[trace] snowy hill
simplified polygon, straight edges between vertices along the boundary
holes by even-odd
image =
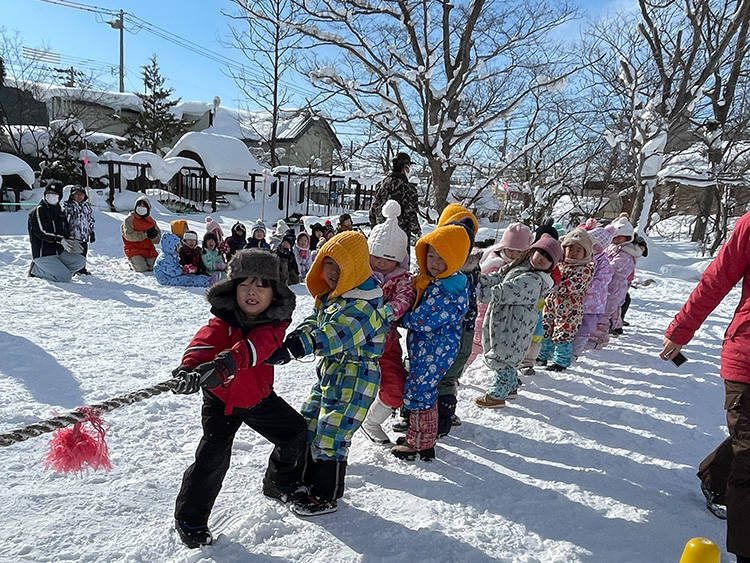
[[[173,530],[174,497],[200,437],[200,396],[164,394],[106,414],[113,471],[74,477],[45,472],[39,461],[47,450],[48,434],[2,449],[0,480],[0,562],[214,561],[219,562],[420,562],[595,563],[676,562],[690,537],[707,536],[722,548],[724,563],[735,560],[723,551],[725,526],[704,508],[695,472],[698,462],[725,437],[722,382],[718,375],[719,346],[738,296],[735,289],[684,350],[690,361],[678,368],[657,358],[663,331],[696,282],[679,279],[696,262],[688,245],[658,244],[652,256],[641,264],[635,280],[655,280],[631,291],[633,301],[624,335],[603,350],[590,352],[566,372],[525,377],[517,400],[501,411],[480,411],[470,401],[485,389],[491,375],[478,359],[463,376],[457,411],[464,423],[438,442],[434,463],[402,462],[357,434],[351,450],[346,493],[336,513],[303,521],[260,493],[262,475],[272,446],[246,427],[237,434],[231,467],[209,523],[217,539],[213,546],[188,551]],[[93,274],[62,285],[26,277],[30,255],[25,213],[0,213],[0,284],[2,288],[0,346],[0,432],[6,432],[85,404],[90,404],[167,379],[193,334],[210,316],[201,289],[162,287],[150,275],[131,273],[122,255],[119,227],[124,215],[97,211],[97,242],[92,245],[89,269]],[[299,408],[315,378],[313,362],[294,362],[277,370],[276,392]],[[235,210],[232,216],[213,215],[227,234],[234,220],[255,221],[257,210]],[[313,301],[299,284],[296,322],[311,311]],[[173,215],[155,206],[155,217],[166,230]],[[187,217],[202,235],[205,215]]]

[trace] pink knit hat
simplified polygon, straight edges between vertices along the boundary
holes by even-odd
[[[206,224],[206,231],[214,233],[220,241],[223,239],[223,232],[219,224],[214,221],[211,216],[207,216],[205,220]]]
[[[500,249],[507,249],[524,251],[528,250],[533,241],[533,237],[529,227],[519,222],[509,225],[505,230],[499,242],[498,247]]]
[[[546,252],[552,260],[551,270],[563,259],[564,255],[563,250],[559,242],[547,233],[541,235],[541,238],[529,248],[532,250],[537,249],[542,250]]]

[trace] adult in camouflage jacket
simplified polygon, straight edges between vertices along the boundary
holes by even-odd
[[[414,241],[422,235],[417,215],[418,195],[415,186],[409,182],[407,177],[411,163],[410,157],[405,153],[398,153],[392,162],[392,171],[376,188],[369,214],[370,225],[374,226],[386,220],[380,211],[388,200],[392,199],[398,202],[401,208],[401,213],[398,219],[399,226],[409,237],[410,241]]]

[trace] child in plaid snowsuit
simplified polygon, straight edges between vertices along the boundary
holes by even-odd
[[[342,496],[349,448],[353,434],[361,425],[377,393],[380,380],[379,359],[383,353],[388,324],[383,304],[382,292],[370,268],[367,241],[360,232],[346,231],[335,236],[321,247],[306,278],[306,286],[315,299],[315,311],[286,337],[284,344],[268,361],[280,364],[312,353],[320,357],[317,369],[318,381],[300,410],[308,424],[309,459],[305,474],[305,483],[310,489],[309,495],[292,503],[291,510],[299,516],[311,516],[336,511],[338,498]]]
[[[404,405],[410,412],[410,421],[405,443],[396,445],[392,450],[394,456],[412,461],[418,454],[423,461],[434,459],[434,446],[437,435],[438,415],[437,410],[438,384],[455,360],[460,346],[463,319],[468,309],[469,299],[467,277],[459,271],[466,259],[472,242],[473,226],[458,223],[449,223],[422,237],[417,241],[415,251],[421,273],[413,279],[417,297],[415,308],[402,317],[403,326],[408,329],[407,338],[407,347],[409,358],[409,372],[404,391]]]

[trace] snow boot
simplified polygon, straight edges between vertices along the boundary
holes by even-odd
[[[503,408],[507,405],[505,400],[495,398],[490,395],[486,393],[474,399],[475,405],[481,408]]]
[[[422,461],[433,461],[435,458],[435,451],[434,446],[432,447],[419,450],[411,446],[404,440],[404,443],[397,445],[392,448],[391,453],[396,457],[408,461],[414,461],[418,455]]]
[[[179,520],[175,520],[175,527],[182,541],[188,548],[193,549],[206,545],[211,545],[213,539],[210,531],[206,525],[200,525],[194,526]]]
[[[400,414],[401,420],[395,422],[392,426],[392,430],[395,432],[404,433],[408,430],[410,423],[410,411],[402,406],[400,409]]]
[[[706,505],[710,512],[720,519],[725,520],[727,519],[726,510],[726,501],[723,496],[710,490],[704,483],[701,483],[701,490],[706,500]]]
[[[338,507],[336,500],[327,500],[315,495],[308,495],[296,501],[292,502],[289,508],[291,512],[300,517],[309,517],[331,513],[337,511]]]
[[[283,504],[304,498],[309,492],[308,488],[304,485],[283,487],[275,484],[265,485],[264,483],[263,488],[263,493],[266,497],[277,500]]]
[[[548,371],[555,372],[561,372],[563,371],[567,368],[563,366],[556,363],[554,363],[544,368]]]
[[[393,413],[393,409],[384,404],[379,397],[376,397],[369,409],[365,419],[362,424],[361,429],[364,434],[373,442],[377,444],[386,444],[390,443],[390,439],[381,426]]]
[[[347,465],[347,461],[323,460],[316,460],[310,463],[308,470],[310,492],[302,497],[291,502],[290,509],[296,516],[307,517],[335,512],[338,508],[337,499],[343,497],[345,475]]]
[[[440,395],[437,400],[438,416],[437,437],[444,437],[448,435],[452,427],[452,417],[454,416],[457,403],[457,399],[455,395],[449,394],[444,395]]]

